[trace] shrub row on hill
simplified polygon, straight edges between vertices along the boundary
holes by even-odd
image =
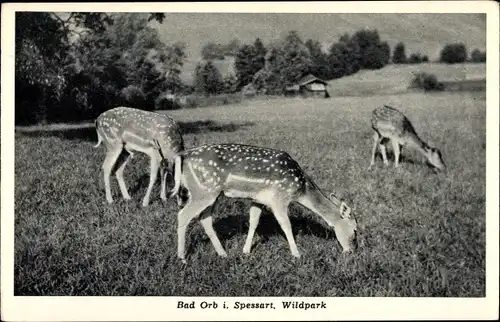
[[[437,77],[433,74],[431,74],[424,72],[420,72],[416,74],[415,74],[411,82],[410,88],[422,89],[426,91],[443,91],[444,89],[444,85],[443,83],[438,81]]]

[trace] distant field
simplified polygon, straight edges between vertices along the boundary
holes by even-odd
[[[297,99],[255,100],[232,106],[174,111],[170,113],[183,125],[187,146],[213,142],[237,142],[286,149],[302,166],[326,193],[335,192],[351,204],[357,216],[360,232],[360,250],[354,254],[342,255],[334,234],[317,216],[295,204],[290,210],[293,229],[302,258],[297,260],[292,257],[283,233],[271,214],[262,216],[251,254],[241,254],[248,227],[248,201],[223,198],[215,208],[215,228],[228,254],[226,259],[219,258],[199,224],[192,224],[188,232],[188,265],[184,266],[176,259],[176,207],[173,201],[163,205],[159,198],[159,186],[155,186],[153,203],[144,210],[140,205],[148,180],[148,159],[139,155],[132,161],[125,175],[133,201],[125,202],[119,198],[117,184],[113,179],[115,204],[106,205],[100,167],[104,157],[103,148],[92,148],[96,141],[94,129],[90,128],[16,134],[15,167],[15,295],[164,295],[229,296],[485,296],[485,93],[460,93],[414,94],[308,100]],[[449,171],[437,175],[424,166],[420,157],[403,149],[404,161],[398,170],[383,167],[379,157],[375,170],[368,170],[372,134],[369,119],[371,110],[381,104],[389,104],[399,108],[407,114],[422,137],[441,149]]]
[[[372,71],[364,70],[350,76],[340,78],[329,82],[328,89],[331,96],[352,96],[376,94],[390,94],[406,92],[415,74],[419,72],[434,74],[439,81],[460,81],[469,80],[486,79],[486,65],[473,63],[457,64],[452,65],[435,63],[426,63],[428,64],[405,65],[389,65],[381,69]]]

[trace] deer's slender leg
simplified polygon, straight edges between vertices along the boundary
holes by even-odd
[[[213,219],[211,209],[207,209],[202,215],[200,222],[216,251],[219,256],[223,257],[227,257],[227,254],[224,249],[213,227]]]
[[[255,205],[252,205],[249,212],[249,229],[247,237],[244,245],[243,252],[243,253],[247,254],[250,253],[253,239],[255,232],[259,222],[260,217],[262,210],[261,208]]]
[[[112,193],[111,195],[110,176],[115,164],[120,155],[122,150],[122,146],[115,146],[113,147],[109,147],[102,167],[103,171],[106,196],[108,204],[113,202]]]
[[[196,217],[204,210],[209,206],[215,202],[217,196],[213,197],[206,196],[202,199],[195,200],[191,197],[188,201],[186,205],[180,210],[177,216],[178,225],[177,229],[178,239],[178,256],[183,262],[185,259],[185,238],[187,227],[192,219]]]
[[[386,166],[388,165],[388,161],[386,152],[386,148],[384,142],[383,143],[381,139],[379,143],[379,148],[381,152],[383,160],[384,165]]]
[[[167,170],[167,165],[165,164],[160,166],[160,171],[161,189],[160,198],[164,201],[168,200],[167,199],[166,194],[166,181],[167,177],[169,174]]]
[[[129,194],[124,180],[123,173],[125,168],[131,157],[131,154],[125,150],[123,152],[118,159],[118,164],[119,164],[115,173],[119,186],[121,192],[124,199],[126,200],[130,200],[131,198]]]
[[[160,165],[160,161],[161,161],[159,157],[155,152],[156,151],[148,151],[148,153],[147,153],[150,157],[150,177],[149,184],[147,189],[146,194],[143,200],[142,206],[144,207],[148,206],[150,198],[151,193],[155,182],[157,178],[158,172]]]
[[[277,203],[273,203],[271,206],[272,211],[278,222],[280,226],[284,232],[286,237],[289,244],[290,249],[294,257],[299,258],[300,256],[297,246],[295,242],[291,227],[291,224],[288,215],[287,207],[285,205]]]
[[[398,141],[393,139],[394,140],[391,140],[393,148],[395,160],[394,163],[394,167],[398,167],[399,166],[400,150],[400,145]]]
[[[375,157],[376,151],[380,141],[380,135],[376,132],[374,132],[373,139],[373,143],[371,157],[370,165],[368,169],[371,169],[375,162]]]

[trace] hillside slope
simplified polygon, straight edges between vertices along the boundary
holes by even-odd
[[[249,13],[226,14],[222,13],[167,13],[163,24],[153,24],[159,31],[162,40],[167,43],[182,41],[186,43],[188,59],[181,78],[188,82],[192,79],[194,67],[201,58],[200,51],[203,45],[208,42],[227,43],[232,39],[237,38],[243,43],[253,42],[259,36],[265,44],[272,40],[280,38],[291,30],[297,30],[304,40],[311,38],[319,40],[326,49],[343,34],[347,33],[351,34],[362,28],[378,29],[382,40],[388,41],[392,50],[397,42],[403,41],[406,46],[407,53],[418,52],[429,56],[432,61],[439,56],[439,52],[444,44],[454,42],[463,42],[469,50],[476,48],[484,50],[486,46],[485,16],[480,14],[309,14]],[[225,65],[232,64],[231,60],[227,59],[218,65],[224,70],[230,69]]]

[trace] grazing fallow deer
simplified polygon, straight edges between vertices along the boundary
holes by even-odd
[[[191,220],[203,213],[201,223],[219,256],[227,256],[213,228],[211,208],[221,193],[230,198],[247,198],[253,201],[249,214],[249,231],[243,249],[243,253],[249,253],[256,228],[264,205],[270,208],[286,236],[293,257],[300,257],[292,232],[291,225],[288,215],[288,207],[291,202],[296,201],[320,216],[335,230],[336,236],[345,252],[355,249],[357,245],[356,235],[357,225],[354,215],[346,204],[332,194],[329,200],[291,156],[284,151],[239,144],[216,144],[192,148],[181,153],[175,158],[174,171],[175,185],[170,196],[176,195],[182,187],[188,191],[189,197],[184,207],[178,214],[178,257],[185,263],[185,237],[187,227]]]
[[[392,144],[395,159],[394,166],[398,168],[401,147],[405,147],[413,149],[421,153],[432,166],[439,170],[444,170],[445,166],[440,152],[437,148],[428,146],[429,145],[420,139],[411,123],[405,115],[396,109],[389,106],[384,105],[373,110],[371,122],[374,131],[372,152],[369,170],[375,164],[375,153],[378,146],[382,155],[384,165],[388,165],[388,163],[384,141],[390,140]]]
[[[131,199],[124,181],[123,172],[126,165],[132,156],[134,151],[144,153],[150,157],[150,179],[146,194],[141,205],[145,206],[149,204],[150,195],[160,168],[161,186],[161,199],[166,201],[166,178],[168,174],[168,162],[173,163],[176,155],[184,149],[184,144],[179,125],[171,118],[165,115],[127,107],[117,107],[104,112],[97,118],[95,123],[98,139],[97,148],[102,142],[107,147],[107,153],[102,167],[104,174],[104,180],[107,203],[113,203],[110,185],[110,175],[116,164],[116,176],[123,198],[127,200]]]

